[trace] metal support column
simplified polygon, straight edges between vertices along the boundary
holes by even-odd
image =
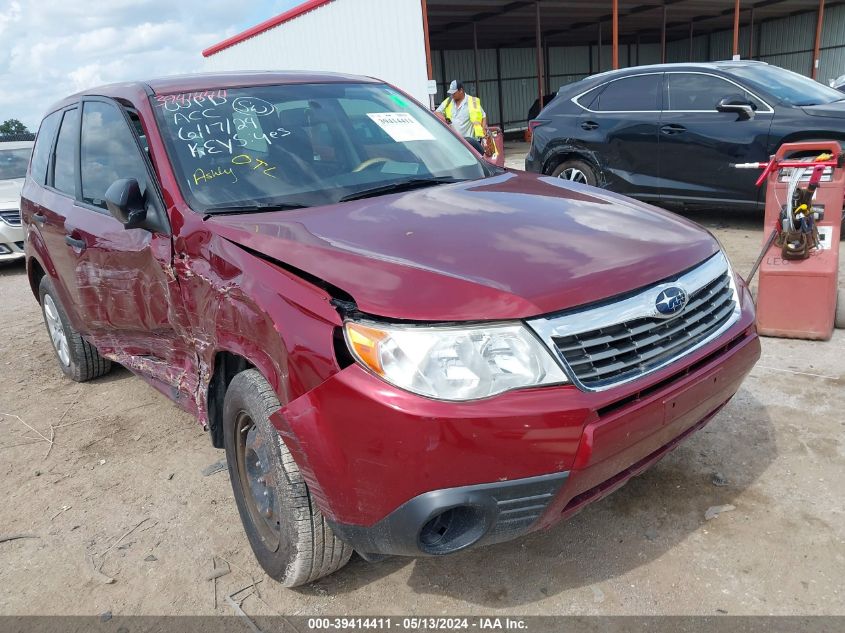
[[[619,26],[618,22],[619,14],[619,7],[618,0],[612,0],[612,69],[615,70],[619,69]]]
[[[812,70],[811,75],[812,79],[817,79],[818,75],[820,55],[820,50],[824,19],[825,0],[819,0],[819,4],[815,39]]]
[[[538,92],[539,103],[541,110],[544,106],[544,95],[543,86],[544,82],[543,78],[544,74],[543,64],[542,43],[542,39],[541,35],[542,31],[541,21],[540,2],[536,0],[535,4],[536,10],[536,52],[537,56]]]
[[[733,35],[733,59],[739,59],[739,36],[740,14],[740,0],[735,0],[734,18]]]
[[[434,79],[433,66],[431,54],[429,28],[427,6],[427,0],[421,0],[421,7],[423,23],[424,39],[425,52],[427,67],[427,78],[430,80]],[[430,106],[433,110],[435,106],[435,95],[429,95]]]

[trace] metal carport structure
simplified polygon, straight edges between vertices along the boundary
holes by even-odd
[[[563,84],[612,68],[664,62],[711,61],[738,56],[764,60],[826,81],[845,73],[845,1],[805,0],[311,0],[203,50],[208,70],[251,70],[289,68],[336,71],[379,76],[405,89],[420,100],[442,100],[447,82],[462,78],[471,92],[482,97],[490,121],[512,131],[526,126],[527,111],[534,101],[554,92]]]
[[[444,57],[444,51],[472,51],[472,63],[468,68],[470,75],[461,78],[483,93],[483,81],[491,81],[482,68],[492,60],[487,51],[495,51],[498,91],[489,101],[498,101],[498,112],[491,113],[491,118],[501,123],[511,123],[504,114],[501,68],[503,55],[518,48],[534,48],[535,98],[541,99],[558,88],[549,79],[550,51],[556,48],[587,47],[589,64],[584,75],[608,69],[644,63],[675,61],[705,61],[728,57],[754,58],[759,49],[758,40],[761,25],[774,20],[815,13],[814,28],[801,34],[813,49],[812,61],[803,72],[817,78],[826,0],[603,0],[422,0],[427,20],[432,63],[430,77],[435,78],[440,86],[451,78]],[[710,34],[730,32],[730,50],[710,51]],[[676,42],[687,42],[688,55],[678,55]],[[706,39],[705,51],[700,50],[696,40]],[[647,45],[652,55],[647,56],[640,53]],[[827,2],[828,6],[843,5],[839,2]],[[655,60],[653,44],[657,46],[658,55]],[[670,59],[670,48],[674,48],[674,59]]]

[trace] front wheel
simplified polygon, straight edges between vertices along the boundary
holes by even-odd
[[[589,164],[582,160],[574,160],[566,160],[555,168],[551,175],[561,179],[588,185],[592,186],[596,186],[598,179],[596,170]]]
[[[309,583],[340,569],[348,562],[352,554],[352,548],[337,538],[316,506],[298,467],[269,417],[280,408],[280,403],[271,386],[257,370],[252,369],[236,374],[225,395],[223,425],[226,455],[233,492],[248,539],[258,561],[267,574],[289,588]]]
[[[40,282],[39,293],[43,316],[59,366],[66,376],[77,382],[83,382],[102,376],[111,370],[111,361],[102,357],[94,346],[85,340],[73,327],[56,293],[50,278],[45,275]]]

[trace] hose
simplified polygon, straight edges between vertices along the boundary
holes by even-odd
[[[796,224],[794,216],[794,196],[801,179],[807,171],[807,168],[793,168],[788,184],[786,202],[786,213],[785,222],[783,228],[785,230],[792,231],[796,231]]]

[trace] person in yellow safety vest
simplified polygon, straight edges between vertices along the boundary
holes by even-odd
[[[447,97],[436,110],[437,116],[448,123],[483,155],[483,150],[481,142],[487,135],[487,118],[479,98],[465,93],[463,82],[453,79],[447,92]]]

